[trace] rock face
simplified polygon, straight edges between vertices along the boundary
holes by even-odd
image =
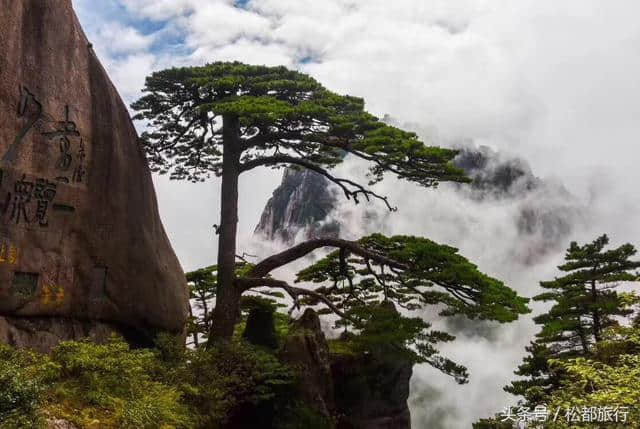
[[[65,420],[59,419],[49,419],[51,420],[47,420],[47,429],[77,429],[77,427],[70,422]]]
[[[334,390],[330,364],[328,344],[322,331],[320,321],[316,312],[311,309],[307,309],[301,318],[295,322],[280,352],[280,361],[296,368],[301,377],[298,388],[302,400],[322,416],[331,419],[335,412]]]
[[[288,243],[294,242],[298,231],[304,230],[304,238],[324,236],[338,237],[340,226],[335,222],[325,221],[336,204],[336,198],[326,179],[322,176],[309,170],[296,170],[288,167],[284,172],[281,185],[275,190],[272,197],[267,203],[255,232],[268,240],[278,240]]]
[[[573,231],[574,225],[581,220],[584,209],[563,185],[543,180],[535,176],[527,162],[519,158],[504,158],[498,153],[486,147],[473,148],[463,148],[454,161],[457,166],[464,169],[474,180],[470,187],[458,189],[468,198],[478,201],[492,199],[499,202],[512,201],[517,205],[517,213],[513,220],[522,241],[527,243],[526,248],[519,249],[521,254],[521,261],[527,264],[533,264],[550,251],[556,251],[563,248]]]
[[[242,336],[250,343],[256,345],[274,349],[278,348],[278,340],[275,328],[274,311],[276,309],[265,306],[256,306],[250,310],[244,331]]]
[[[410,382],[413,366],[411,362],[388,361],[383,357],[371,355],[356,356],[348,355],[332,355],[331,371],[334,384],[336,408],[339,412],[338,429],[411,429],[411,417],[407,402],[410,392]]]
[[[520,237],[527,240],[528,248],[523,250],[523,262],[527,264],[534,262],[551,250],[557,250],[565,245],[573,230],[572,225],[580,219],[583,208],[567,190],[560,185],[542,180],[534,175],[527,162],[519,158],[506,158],[486,146],[461,148],[453,163],[464,170],[475,181],[470,185],[460,185],[441,189],[440,192],[458,192],[463,198],[479,202],[490,199],[503,202],[513,202],[517,207],[517,215],[513,221]],[[257,235],[268,240],[279,240],[289,244],[305,239],[323,236],[336,237],[348,233],[349,226],[334,220],[340,216],[333,212],[337,206],[336,201],[340,196],[334,194],[332,186],[324,177],[313,172],[286,169],[281,183],[264,209],[260,222],[256,228]],[[373,221],[377,218],[376,212],[370,212],[366,215]]]
[[[336,407],[339,411],[338,418],[338,429],[411,429],[411,417],[407,402],[410,392],[410,381],[413,370],[413,362],[403,353],[395,353],[388,343],[369,350],[367,353],[335,353],[331,355],[331,370],[334,387]],[[399,315],[393,302],[385,301],[379,305],[387,314]],[[344,342],[340,348],[352,349],[349,345],[349,334],[343,333],[337,344]]]
[[[93,334],[100,335],[111,329],[121,332],[134,342],[145,342],[158,330],[181,333],[187,314],[187,291],[183,272],[169,243],[159,217],[153,185],[144,155],[137,143],[137,135],[126,108],[95,55],[73,12],[71,0],[17,0],[5,3],[0,11],[0,173],[0,317],[0,341],[49,349],[57,339],[71,339]]]
[[[453,163],[458,167],[464,169],[466,173],[474,179],[471,186],[474,191],[471,195],[473,199],[483,199],[490,195],[497,198],[515,197],[534,190],[543,185],[542,181],[534,176],[528,164],[523,160],[518,158],[503,160],[497,153],[486,147],[473,148],[462,148]]]
[[[336,429],[411,429],[411,417],[407,402],[409,395],[409,383],[412,373],[413,364],[407,361],[387,360],[382,357],[371,354],[331,353],[318,316],[314,310],[308,308],[301,318],[295,322],[280,351],[280,360],[296,369],[299,375],[298,389],[301,400],[319,414],[336,423]]]
[[[106,338],[111,335],[114,331],[118,331],[115,326],[94,321],[84,321],[54,317],[38,318],[8,317],[0,317],[0,343],[10,344],[16,347],[33,349],[42,352],[46,352],[50,350],[62,341],[70,339],[92,338],[101,339]]]

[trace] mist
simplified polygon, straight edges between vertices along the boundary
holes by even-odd
[[[370,1],[327,0],[322,2],[291,0],[255,0],[247,2],[178,0],[154,2],[139,0],[94,2],[74,0],[82,22],[126,102],[137,99],[146,74],[172,65],[197,64],[217,60],[236,60],[269,65],[282,64],[310,74],[333,91],[364,97],[371,113],[390,116],[418,132],[427,143],[450,145],[465,142],[473,147],[486,146],[503,157],[526,160],[534,174],[549,184],[542,189],[510,198],[472,198],[467,191],[445,183],[438,189],[422,189],[390,178],[376,187],[379,193],[389,195],[399,213],[387,214],[382,207],[342,201],[332,216],[351,226],[346,232],[352,238],[372,232],[421,235],[455,247],[483,270],[528,297],[537,294],[539,281],[553,278],[571,239],[584,242],[608,232],[613,246],[627,241],[640,246],[640,202],[637,195],[640,130],[640,27],[636,24],[640,3],[628,0],[607,3],[595,0],[543,1],[428,0]],[[529,315],[514,323],[497,327],[454,326],[458,339],[442,348],[444,354],[470,367],[471,383],[461,386],[427,366],[416,366],[412,380],[410,404],[415,428],[459,428],[515,402],[503,390],[536,330]],[[217,245],[212,226],[219,221],[218,181],[196,184],[169,182],[164,176],[155,178],[161,215],[185,271],[214,263]],[[264,169],[241,178],[239,249],[261,255],[278,244],[257,242],[252,232],[270,195],[280,181],[280,173]],[[524,206],[534,211],[568,211],[572,227],[562,242],[551,245],[539,230],[523,235],[517,226]],[[356,177],[362,174],[362,165],[348,160],[336,173]],[[558,191],[564,187],[570,198]]]

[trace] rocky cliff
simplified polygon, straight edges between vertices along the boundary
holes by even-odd
[[[268,240],[278,240],[290,243],[294,242],[298,233],[302,231],[304,237],[323,236],[339,236],[340,225],[336,222],[327,220],[336,203],[336,196],[325,177],[309,170],[298,170],[288,167],[284,172],[281,184],[267,203],[255,232]]]
[[[133,342],[145,343],[159,330],[181,333],[187,314],[187,294],[183,272],[167,238],[159,217],[153,185],[144,155],[137,143],[137,135],[126,108],[93,51],[74,14],[71,0],[17,0],[4,3],[0,11],[0,164],[0,341],[21,346],[31,346],[46,350],[59,341],[91,335],[101,337],[113,330],[123,333]]]
[[[525,262],[531,262],[550,250],[564,245],[572,231],[572,226],[580,208],[568,191],[561,185],[540,179],[534,174],[526,161],[519,158],[505,157],[487,147],[463,147],[454,161],[455,165],[463,169],[473,180],[472,185],[453,185],[440,192],[456,192],[464,199],[479,202],[491,199],[501,202],[510,202],[517,205],[517,216],[512,219],[521,238],[536,236],[536,240],[529,241]],[[337,236],[348,231],[350,227],[340,224],[338,215],[334,212],[339,195],[327,179],[313,172],[288,169],[284,173],[281,185],[276,189],[265,207],[255,232],[258,236],[268,240],[279,240],[289,244],[304,239],[322,236]],[[371,211],[368,216],[377,217]]]
[[[487,202],[496,207],[508,207],[504,219],[510,222],[522,244],[522,263],[533,264],[545,255],[565,246],[581,207],[563,186],[537,178],[523,159],[505,157],[486,147],[464,147],[453,162],[475,180],[471,185],[445,185],[437,192],[455,194],[454,203],[440,207],[439,217],[453,223],[460,217],[455,213],[463,207],[472,206],[481,210]],[[295,351],[287,362],[302,361],[309,377],[305,381],[307,402],[318,404],[328,403],[321,393],[329,389],[335,393],[329,402],[334,408],[339,429],[373,429],[410,428],[412,419],[407,404],[413,367],[410,363],[389,362],[374,356],[355,356],[348,354],[332,354],[329,359],[331,377],[318,377],[327,362],[318,358],[318,335],[306,333],[294,336],[295,342],[287,346]],[[341,197],[324,177],[312,172],[289,169],[284,173],[281,185],[277,188],[265,208],[256,231],[257,236],[287,244],[322,235],[337,236],[352,236],[354,231],[370,230],[370,225],[345,224],[337,200]],[[446,321],[453,332],[473,332],[488,338],[496,334],[495,327],[481,324],[461,318],[453,318]],[[381,226],[385,213],[372,211],[365,214],[372,223]],[[327,387],[319,379],[330,380],[331,386]],[[327,406],[321,406],[319,411],[326,415]],[[308,362],[325,362],[312,366]],[[463,228],[468,225],[452,226]]]
[[[412,362],[393,361],[372,353],[364,354],[349,352],[331,352],[321,326],[317,313],[308,308],[299,320],[294,322],[293,326],[281,349],[280,359],[297,370],[300,375],[298,383],[299,398],[317,413],[325,417],[338,429],[407,429],[411,427],[410,414],[407,402],[409,395],[409,383],[412,373]],[[332,340],[344,344],[336,349],[348,349],[347,340]]]

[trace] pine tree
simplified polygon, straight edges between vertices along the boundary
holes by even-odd
[[[193,306],[189,305],[190,313],[190,323],[188,333],[192,335],[194,347],[199,347],[199,337],[202,336],[206,337],[209,333],[211,322],[211,304],[216,294],[216,288],[217,278],[216,274],[217,270],[217,266],[209,266],[211,267],[202,268],[186,274],[186,279],[190,294],[190,300],[195,301]],[[194,316],[192,307],[199,311],[200,314]]]
[[[550,281],[540,282],[541,287],[549,291],[534,297],[534,300],[546,302],[552,301],[554,305],[548,312],[535,318],[536,323],[542,325],[542,331],[537,335],[539,343],[548,345],[554,357],[561,357],[565,355],[588,355],[592,346],[601,340],[603,330],[617,324],[616,316],[627,316],[632,312],[615,289],[622,283],[634,281],[638,275],[632,271],[640,268],[640,261],[629,260],[636,254],[636,249],[630,244],[625,244],[615,249],[605,250],[609,242],[607,235],[603,235],[591,243],[581,246],[573,241],[566,253],[566,263],[557,268],[568,274]]]
[[[618,319],[633,314],[632,306],[638,301],[633,297],[615,290],[621,283],[635,281],[639,276],[632,271],[640,268],[640,261],[630,260],[636,253],[636,249],[629,243],[613,249],[605,249],[609,242],[608,236],[603,235],[592,242],[581,246],[575,242],[571,243],[565,257],[565,263],[557,268],[566,274],[551,281],[544,281],[539,284],[548,291],[534,297],[534,300],[554,303],[549,311],[534,318],[534,321],[542,327],[535,340],[525,349],[529,352],[515,374],[524,378],[513,382],[504,389],[515,395],[523,396],[528,404],[533,406],[539,404],[561,385],[564,376],[561,372],[562,366],[551,367],[549,360],[554,359],[568,359],[592,356],[594,348],[602,339],[604,330],[619,324]]]
[[[310,170],[325,177],[339,188],[349,200],[380,200],[389,210],[396,211],[387,198],[371,188],[389,174],[431,189],[443,181],[468,182],[468,177],[451,163],[457,152],[453,150],[427,146],[412,133],[387,125],[364,110],[364,101],[359,98],[335,94],[307,75],[281,67],[252,66],[240,63],[217,62],[201,67],[175,68],[154,73],[146,79],[145,95],[131,106],[138,112],[136,119],[146,120],[150,129],[140,137],[152,170],[178,180],[203,181],[212,174],[221,177],[221,212],[219,226],[216,301],[208,342],[230,340],[237,322],[242,294],[256,288],[278,288],[288,292],[297,303],[299,296],[316,298],[338,315],[350,318],[326,297],[310,289],[294,287],[271,277],[272,271],[320,249],[335,248],[343,255],[359,256],[372,264],[403,272],[400,278],[410,286],[440,288],[422,296],[423,304],[443,303],[452,311],[509,322],[527,311],[526,301],[500,282],[483,275],[470,264],[456,273],[455,250],[426,241],[415,242],[406,237],[391,242],[386,237],[357,241],[324,238],[307,241],[266,259],[240,273],[236,272],[239,175],[259,167],[278,168],[289,166]],[[350,157],[368,162],[368,185],[336,176],[331,169]],[[435,266],[439,259],[453,264],[440,278],[429,279],[429,270],[441,271],[443,267]],[[449,338],[436,335],[425,342]],[[420,266],[415,265],[410,256],[420,258]]]
[[[442,342],[454,341],[455,337],[446,332],[432,329],[432,325],[419,317],[408,317],[414,311],[422,312],[433,306],[437,308],[439,316],[445,317],[462,315],[470,319],[493,320],[501,322],[512,322],[521,314],[530,312],[526,305],[528,300],[519,296],[500,281],[481,272],[453,247],[441,245],[422,237],[406,236],[387,237],[380,234],[373,234],[359,240],[357,245],[368,252],[336,251],[298,273],[296,282],[309,282],[321,285],[313,294],[294,304],[309,305],[322,304],[341,313],[342,317],[336,325],[355,329],[360,334],[353,337],[353,343],[359,351],[420,363],[426,363],[452,377],[461,384],[467,382],[468,374],[466,368],[440,355],[436,346]],[[397,308],[403,309],[404,315],[398,313]]]
[[[529,354],[523,358],[523,362],[513,374],[523,378],[518,380],[512,381],[510,385],[504,387],[504,390],[516,396],[521,396],[525,398],[525,402],[530,408],[543,403],[546,397],[559,387],[561,378],[560,374],[556,373],[552,373],[549,362],[551,358],[552,354],[547,346],[533,340],[525,349]]]
[[[369,162],[369,186],[379,182],[386,172],[430,188],[442,181],[468,182],[463,172],[450,163],[457,151],[426,146],[414,134],[385,124],[364,110],[364,101],[359,98],[335,94],[307,75],[281,67],[254,66],[235,62],[217,62],[200,67],[174,68],[154,73],[146,79],[145,95],[131,106],[139,113],[134,118],[148,121],[149,130],[140,137],[153,171],[171,175],[171,179],[201,181],[213,174],[221,177],[221,214],[219,222],[217,300],[213,315],[214,330],[209,340],[230,339],[236,322],[242,289],[236,285],[235,272],[239,182],[240,175],[259,167],[281,168],[288,166],[311,170],[326,177],[340,188],[348,199],[379,199],[392,211],[387,198],[376,193],[370,187],[333,175],[331,169],[343,161],[345,154]]]

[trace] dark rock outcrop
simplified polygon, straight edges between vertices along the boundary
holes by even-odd
[[[295,322],[281,349],[280,360],[296,369],[300,376],[298,387],[302,400],[316,412],[328,419],[332,418],[335,412],[334,392],[329,355],[329,349],[317,313],[311,309],[307,309],[301,318]]]
[[[381,356],[376,356],[372,354],[360,355],[341,354],[331,356],[331,371],[334,384],[336,407],[338,411],[338,429],[411,429],[411,417],[407,403],[413,364],[409,362],[390,361]]]
[[[565,187],[559,184],[543,180],[535,176],[527,162],[519,158],[505,158],[489,148],[482,146],[474,149],[463,148],[453,162],[458,166],[464,169],[474,182],[468,188],[458,187],[463,194],[476,201],[491,199],[499,201],[511,200],[516,202],[518,209],[514,221],[519,236],[527,246],[519,249],[520,259],[524,264],[532,264],[551,251],[562,249],[572,232],[575,224],[582,218],[583,207]]]
[[[119,330],[115,326],[94,321],[84,321],[52,317],[33,318],[11,317],[0,317],[0,343],[10,344],[16,347],[32,349],[41,352],[47,352],[63,341],[70,339],[92,338],[101,339],[107,338],[115,332],[126,334],[123,330]],[[135,342],[135,338],[131,338],[132,342]]]
[[[471,197],[475,199],[483,199],[490,195],[496,198],[512,198],[534,190],[543,185],[543,181],[534,176],[528,164],[524,160],[517,158],[503,160],[499,154],[486,147],[481,146],[477,148],[462,148],[452,163],[463,170],[474,179],[471,185],[472,190]]]
[[[187,315],[187,292],[184,275],[162,226],[150,173],[127,110],[93,51],[74,14],[71,0],[18,0],[4,3],[0,11],[0,171],[0,317],[0,340],[25,346],[50,347],[58,340],[79,338],[88,335],[102,336],[109,330],[123,332],[135,342],[146,343],[156,331],[182,332]]]
[[[251,309],[247,318],[246,325],[242,336],[250,343],[256,345],[274,349],[278,348],[278,341],[275,328],[274,311],[276,310],[267,306],[257,306]]]
[[[409,383],[412,373],[412,363],[408,361],[389,360],[384,357],[372,354],[348,353],[331,353],[317,314],[313,309],[307,309],[301,318],[295,322],[280,351],[280,360],[296,369],[299,375],[298,388],[300,398],[308,407],[328,420],[336,422],[338,429],[410,429],[411,424],[410,412],[407,403],[409,395]]]
[[[338,349],[352,350],[352,353],[335,353],[331,355],[331,369],[334,386],[336,407],[339,411],[338,418],[338,429],[411,429],[411,417],[407,402],[410,391],[410,381],[413,370],[413,362],[406,353],[398,353],[397,350],[403,347],[392,343],[379,344],[365,353],[355,351],[351,342],[349,334],[344,333],[338,341],[341,345]],[[380,309],[389,316],[400,316],[392,301],[385,301],[380,304]],[[366,325],[363,330],[363,334],[375,332],[375,327],[372,332]]]

